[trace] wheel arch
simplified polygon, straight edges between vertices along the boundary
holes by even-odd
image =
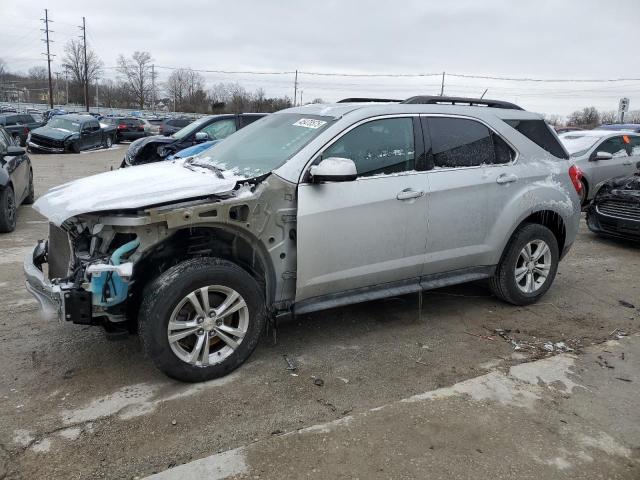
[[[227,260],[237,265],[246,271],[256,280],[264,295],[267,308],[271,307],[275,300],[276,288],[276,279],[275,270],[270,256],[259,239],[247,232],[229,225],[205,225],[194,227],[182,227],[175,230],[164,240],[154,245],[144,253],[141,259],[136,262],[133,277],[135,287],[132,292],[132,296],[140,295],[144,287],[169,268],[187,259],[201,257],[215,257]],[[141,299],[139,298],[131,302],[135,309]]]

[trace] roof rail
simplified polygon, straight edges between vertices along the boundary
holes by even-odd
[[[373,98],[359,97],[354,97],[352,98],[346,98],[339,101],[336,103],[356,103],[379,102],[390,103],[395,102],[402,103],[402,100],[394,99]]]
[[[402,101],[403,104],[446,104],[457,105],[480,106],[508,109],[525,110],[521,107],[512,103],[504,101],[493,100],[474,98],[458,97],[436,96],[414,96]]]

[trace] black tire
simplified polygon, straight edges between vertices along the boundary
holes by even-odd
[[[238,266],[228,261],[216,258],[199,258],[185,261],[169,269],[145,287],[138,319],[139,332],[145,353],[160,370],[170,377],[185,382],[200,382],[224,376],[239,367],[251,354],[257,345],[266,321],[266,314],[264,297],[257,283],[248,273]],[[196,290],[211,285],[220,285],[234,290],[242,296],[248,308],[249,318],[247,330],[242,340],[234,351],[220,362],[205,366],[191,364],[178,357],[170,345],[167,331],[170,318],[173,311],[185,297]]]
[[[0,189],[0,233],[6,233],[11,232],[15,229],[16,221],[16,216],[17,206],[14,191],[11,185],[7,185],[6,187]]]
[[[29,181],[28,192],[27,197],[23,200],[23,204],[27,204],[28,205],[33,204],[35,200],[35,196],[33,180],[33,172],[30,168]]]
[[[492,292],[499,298],[506,302],[516,305],[527,305],[535,302],[545,294],[552,284],[557,272],[559,257],[558,243],[554,234],[545,226],[538,224],[525,224],[514,233],[510,240],[494,275],[489,281]],[[537,240],[542,240],[548,245],[551,256],[550,269],[544,282],[536,291],[527,294],[517,286],[515,269],[521,253],[525,246],[529,243]]]
[[[80,147],[79,142],[76,141],[71,144],[69,148],[72,153],[79,154],[81,150]]]
[[[106,149],[110,149],[113,144],[113,140],[111,135],[107,135],[105,138],[105,141],[103,147]]]

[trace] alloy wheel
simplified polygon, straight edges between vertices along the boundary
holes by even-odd
[[[222,285],[211,285],[194,290],[183,298],[174,309],[170,317],[167,329],[168,340],[173,353],[184,362],[197,366],[207,366],[216,364],[221,362],[235,351],[242,342],[247,332],[250,320],[249,311],[247,304],[241,295],[233,289]]]
[[[540,289],[546,281],[551,269],[552,257],[550,248],[544,240],[533,240],[525,245],[521,251],[516,262],[515,269],[515,276],[516,284],[521,291],[528,294],[534,293]]]

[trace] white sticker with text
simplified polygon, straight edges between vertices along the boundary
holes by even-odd
[[[294,123],[293,125],[307,128],[316,129],[321,127],[327,123],[326,121],[319,120],[313,119],[303,118]]]

